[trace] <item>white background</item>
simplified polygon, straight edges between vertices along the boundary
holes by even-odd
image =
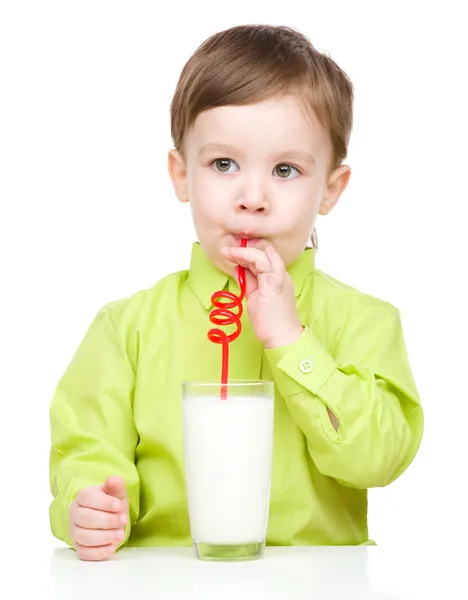
[[[170,148],[169,105],[181,68],[195,48],[213,32],[241,23],[288,24],[306,33],[319,50],[327,51],[350,76],[355,86],[355,123],[347,162],[352,168],[351,182],[332,214],[319,218],[317,267],[346,283],[391,302],[401,310],[411,364],[425,411],[425,435],[419,454],[410,469],[390,487],[370,491],[369,523],[371,537],[388,549],[414,545],[419,554],[438,544],[460,544],[467,534],[465,485],[467,470],[466,434],[467,410],[467,252],[465,242],[467,209],[467,47],[462,2],[323,2],[307,1],[158,3],[154,2],[55,1],[25,2],[14,0],[0,3],[0,100],[1,430],[1,505],[3,545],[46,548],[46,556],[58,544],[49,531],[48,508],[51,501],[48,479],[49,426],[48,409],[54,388],[100,306],[149,286],[171,271],[187,268],[194,235],[188,206],[177,203],[167,172],[167,152]]]

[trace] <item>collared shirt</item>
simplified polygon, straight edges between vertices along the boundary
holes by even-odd
[[[230,346],[229,379],[267,379],[275,382],[274,443],[270,506],[267,545],[354,545],[370,543],[367,522],[367,488],[387,485],[404,472],[415,456],[423,434],[423,413],[409,364],[398,310],[388,302],[366,295],[315,268],[315,251],[310,247],[287,269],[294,283],[297,308],[305,332],[290,346],[266,350],[255,336],[246,311],[242,318],[242,333]],[[50,409],[51,429],[50,484],[54,499],[50,508],[51,529],[56,537],[72,545],[68,528],[69,506],[79,489],[103,483],[111,474],[124,477],[130,499],[130,518],[123,543],[132,546],[182,546],[191,544],[183,459],[181,382],[219,380],[221,372],[221,347],[207,339],[212,293],[225,288],[239,294],[237,281],[218,270],[208,259],[199,243],[193,245],[190,269],[168,275],[151,288],[101,308],[56,388]],[[339,421],[337,431],[331,424],[327,406]]]

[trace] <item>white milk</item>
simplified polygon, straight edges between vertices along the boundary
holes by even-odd
[[[225,401],[215,397],[183,399],[183,416],[186,481],[192,539],[196,542],[215,544],[240,544],[265,540],[268,518],[273,442],[274,402],[269,398],[228,397]]]

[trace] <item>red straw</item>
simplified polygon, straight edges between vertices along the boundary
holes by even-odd
[[[227,392],[229,361],[229,343],[238,338],[242,329],[241,318],[243,311],[242,301],[245,295],[245,268],[238,265],[238,276],[241,295],[237,296],[230,291],[222,290],[214,293],[211,298],[212,304],[216,307],[210,314],[210,321],[216,325],[227,326],[232,324],[236,324],[236,329],[230,336],[218,328],[211,329],[208,333],[208,339],[215,343],[222,344],[222,348],[221,399],[225,400],[227,396]],[[247,239],[241,239],[241,247],[246,247],[247,243]],[[232,308],[237,308],[237,313],[232,312]],[[228,301],[221,301],[225,299]]]

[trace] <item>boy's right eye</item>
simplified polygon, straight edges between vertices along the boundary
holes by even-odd
[[[211,163],[214,169],[218,171],[223,173],[230,172],[230,168],[234,165],[236,166],[236,164],[233,160],[229,159],[221,158],[223,159],[217,159]]]

